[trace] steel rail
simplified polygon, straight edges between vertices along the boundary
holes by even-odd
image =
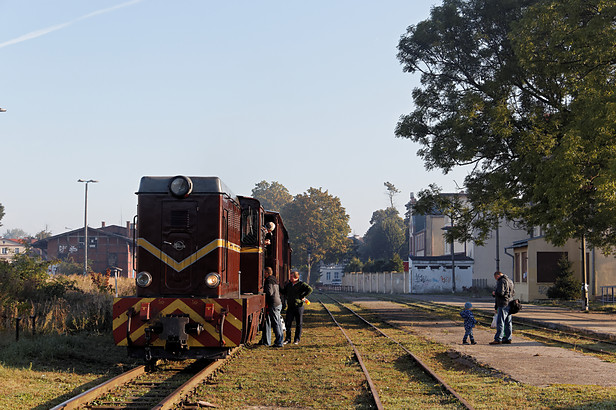
[[[66,409],[76,409],[95,399],[101,395],[140,376],[146,371],[146,366],[140,366],[119,375],[84,392],[52,408],[51,410]]]
[[[347,340],[350,346],[351,346],[360,366],[361,367],[366,379],[372,396],[376,406],[378,410],[383,410],[384,408],[380,400],[376,387],[373,382],[366,367],[365,366],[362,357],[350,338],[346,333],[342,327],[335,318],[329,309],[325,306],[321,300],[318,300],[330,316],[335,324],[337,325]]]
[[[327,294],[324,294],[335,302],[349,311],[366,324],[371,327],[379,333],[395,343],[404,351],[428,374],[436,381],[443,386],[444,389],[458,400],[465,407],[470,410],[475,408],[462,397],[444,380],[418,357],[399,342],[385,333],[373,324],[368,321],[352,309],[346,306],[334,298]]]
[[[152,410],[166,410],[171,409],[182,401],[186,395],[187,395],[196,387],[212,374],[225,364],[226,360],[239,351],[242,347],[236,347],[231,350],[226,358],[217,360],[207,366],[178,388],[152,408]]]

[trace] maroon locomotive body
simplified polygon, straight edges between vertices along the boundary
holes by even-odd
[[[264,211],[257,199],[233,195],[218,177],[142,177],[138,193],[137,226],[137,292],[135,296],[115,298],[113,309],[113,334],[116,345],[127,347],[131,355],[142,355],[148,360],[159,358],[171,358],[175,359],[224,357],[230,348],[256,339],[265,304],[263,289],[264,266],[271,266],[281,281],[288,277],[291,253],[286,231],[279,214]],[[277,226],[271,234],[265,227],[266,222],[274,222]]]

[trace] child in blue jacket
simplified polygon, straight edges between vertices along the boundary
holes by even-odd
[[[470,344],[476,344],[473,334],[473,328],[477,322],[471,310],[472,306],[471,302],[466,302],[464,308],[460,313],[461,317],[464,318],[464,323],[465,333],[463,339],[463,344],[468,345],[467,338],[470,338]]]

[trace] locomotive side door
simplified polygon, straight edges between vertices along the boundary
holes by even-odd
[[[188,291],[191,287],[192,272],[196,256],[195,242],[197,223],[198,205],[196,201],[162,201],[161,249],[164,255],[161,259],[161,267],[162,277],[161,294],[171,294]]]

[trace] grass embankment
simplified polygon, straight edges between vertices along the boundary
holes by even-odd
[[[40,335],[23,335],[17,343],[12,333],[0,333],[0,409],[48,409],[75,395],[84,391],[125,370],[125,366],[129,366],[135,364],[127,358],[125,350],[115,346],[109,334],[101,335],[93,335],[82,332],[76,335],[60,335],[56,334]]]
[[[0,409],[48,409],[122,371],[123,363],[127,363],[126,350],[115,347],[110,332],[111,310],[115,283],[95,283],[90,276],[72,275],[65,279],[73,284],[62,296],[46,300],[28,302],[28,311],[22,313],[20,338],[16,342],[15,315],[12,311],[2,313],[6,315],[2,323],[4,329],[0,335]],[[120,295],[134,293],[134,280],[123,278],[117,282]],[[35,315],[35,334],[32,334],[32,315]]]

